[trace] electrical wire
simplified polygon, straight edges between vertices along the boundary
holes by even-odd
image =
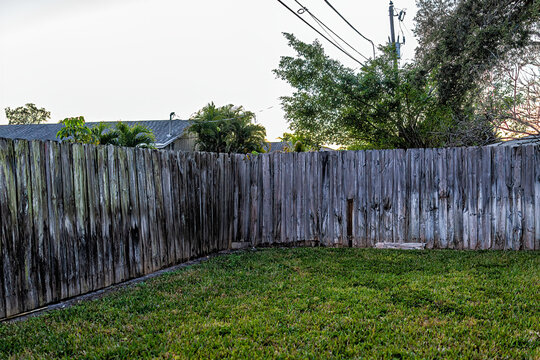
[[[371,40],[365,36],[360,32],[335,8],[328,0],[324,0],[327,5],[335,12],[358,34],[363,38],[371,43],[373,50],[373,56],[375,59],[375,46],[372,40]]]
[[[308,13],[319,25],[328,35],[330,37],[337,43],[337,41],[327,32],[329,31],[335,36],[348,46],[350,48],[365,59],[368,60],[370,59],[361,53],[346,41],[334,31],[323,22],[316,16],[312,13],[303,5],[297,0],[294,1],[300,6],[302,10]],[[299,13],[300,10],[296,12]]]
[[[337,48],[350,58],[356,62],[363,66],[364,64],[353,56],[343,49],[337,44],[331,40],[323,34],[312,25],[304,19],[292,9],[288,6],[281,0],[277,0],[278,2],[286,8],[303,22],[316,32],[326,40]]]

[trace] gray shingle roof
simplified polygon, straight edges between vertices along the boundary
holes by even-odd
[[[505,141],[504,141],[489,145],[490,146],[512,146],[533,145],[540,145],[540,135],[530,135],[532,136],[527,136],[522,138]]]
[[[58,140],[55,135],[64,125],[57,123],[50,123],[46,124],[10,125],[0,125],[0,138],[22,139],[29,140]],[[151,120],[149,121],[124,121],[124,123],[130,126],[137,125],[143,125],[152,130],[156,138],[156,147],[160,148],[165,146],[172,141],[183,135],[186,130],[189,126],[191,122],[187,120],[171,120],[171,136],[169,136],[169,120]],[[96,122],[86,122],[89,127],[97,124]],[[104,122],[113,126],[117,122]]]
[[[291,146],[292,146],[290,142],[266,142],[265,146],[264,147],[267,152],[269,152],[284,151],[285,147],[287,147],[291,148]],[[322,146],[320,150],[321,151],[334,151],[333,149],[326,147]]]

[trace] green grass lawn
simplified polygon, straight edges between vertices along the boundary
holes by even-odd
[[[300,249],[269,249],[217,257],[205,263],[167,274],[96,300],[14,324],[0,324],[0,358],[115,358],[343,358],[411,358],[540,359],[540,253],[533,252],[404,251],[394,250],[304,248]]]

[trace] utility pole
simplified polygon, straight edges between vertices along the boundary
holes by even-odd
[[[395,10],[394,6],[393,1],[390,1],[389,6],[390,29],[390,44],[393,45],[396,51],[397,59],[400,59],[401,55],[400,49],[401,45],[405,44],[405,38],[404,34],[401,42],[399,35],[396,42],[394,23],[394,17],[397,16],[399,21],[403,21],[406,12],[405,9],[402,9],[399,14],[395,14]]]
[[[390,39],[392,44],[395,46],[395,40],[394,21],[394,6],[392,1],[390,1],[389,7],[389,11],[390,25],[391,37]]]

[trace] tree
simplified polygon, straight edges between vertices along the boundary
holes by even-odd
[[[280,139],[280,140],[289,144],[284,147],[284,151],[289,152],[301,152],[316,151],[320,150],[321,146],[313,141],[309,136],[301,133],[284,133]]]
[[[154,148],[155,137],[152,131],[146,127],[141,125],[135,125],[131,127],[121,122],[117,122],[115,129],[115,133],[117,134],[117,145],[122,146],[131,147]]]
[[[437,84],[438,97],[441,103],[451,106],[456,114],[459,110],[464,111],[474,102],[481,91],[481,81],[485,74],[500,65],[504,65],[524,52],[538,52],[540,43],[539,39],[540,3],[536,0],[417,0],[418,11],[415,18],[416,26],[414,31],[419,40],[416,57],[425,72],[434,74]]]
[[[540,57],[537,53],[534,58],[520,59],[506,64],[486,74],[482,86],[484,90],[478,101],[479,112],[493,123],[503,138],[512,138],[530,135],[540,136]]]
[[[98,141],[92,132],[85,124],[85,120],[83,116],[67,118],[59,122],[65,126],[57,132],[56,138],[63,140],[74,143],[82,143],[97,144]]]
[[[118,137],[119,135],[117,131],[111,128],[112,125],[101,122],[89,128],[90,129],[98,144],[105,145],[118,145]]]
[[[193,123],[189,128],[191,132],[197,135],[196,142],[200,151],[223,153],[241,153],[262,152],[265,140],[266,132],[265,127],[253,123],[255,116],[254,112],[247,111],[241,106],[235,106],[231,104],[216,108],[215,103],[211,102],[195,114],[191,119]]]
[[[47,121],[50,117],[50,112],[44,108],[38,109],[33,103],[29,103],[24,106],[22,106],[12,109],[9,107],[5,108],[5,113],[8,120],[9,124],[39,124]]]
[[[287,119],[293,131],[307,134],[316,144],[333,143],[352,147],[383,148],[435,147],[444,145],[445,133],[455,127],[455,120],[447,106],[440,105],[434,93],[434,83],[432,78],[424,74],[415,66],[406,66],[400,70],[395,64],[395,52],[390,48],[381,48],[382,55],[368,63],[357,73],[325,55],[323,48],[318,41],[310,45],[297,40],[292,34],[285,34],[290,46],[297,52],[297,57],[282,57],[278,69],[274,70],[277,77],[286,81],[296,90],[292,96],[281,97]]]

